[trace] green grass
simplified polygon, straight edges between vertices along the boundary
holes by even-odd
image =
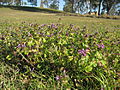
[[[29,11],[17,10],[9,8],[3,8],[5,7],[1,8],[0,9],[0,18],[1,16],[0,20],[1,24],[3,22],[9,23],[13,23],[18,24],[24,21],[32,23],[38,23],[40,24],[47,23],[45,24],[50,23],[57,23],[59,22],[65,24],[75,24],[81,27],[84,27],[85,24],[89,30],[92,30],[97,31],[101,29],[101,28],[109,30],[114,30],[119,29],[120,25],[120,23],[119,25],[120,20],[103,19],[97,18],[82,17],[70,16],[59,16],[55,13],[51,13],[33,12]],[[61,18],[61,20],[58,19]]]
[[[120,20],[105,19],[97,18],[84,17],[70,16],[61,16],[56,13],[63,13],[63,12],[50,9],[25,7],[2,7],[4,6],[0,7],[0,39],[2,39],[2,34],[6,39],[6,42],[2,43],[2,40],[0,42],[0,48],[3,48],[0,50],[0,86],[3,90],[7,89],[14,90],[18,89],[22,90],[26,89],[31,90],[35,89],[36,90],[48,90],[46,89],[53,90],[64,90],[65,88],[66,87],[74,89],[75,88],[73,82],[68,82],[71,84],[65,84],[58,81],[57,83],[55,79],[54,80],[54,75],[46,79],[46,76],[39,72],[39,74],[35,74],[38,72],[28,73],[25,74],[20,72],[14,61],[15,59],[15,61],[19,60],[19,57],[14,57],[13,61],[6,61],[6,59],[9,59],[9,55],[13,54],[14,48],[13,48],[8,44],[10,43],[14,46],[21,42],[29,41],[29,38],[24,40],[23,38],[22,40],[22,36],[17,37],[17,34],[24,35],[30,30],[33,30],[32,34],[35,34],[35,38],[37,38],[36,33],[36,28],[41,24],[47,24],[51,25],[53,23],[58,24],[62,24],[64,29],[66,29],[62,32],[66,32],[67,28],[69,29],[69,25],[72,24],[76,25],[76,27],[80,27],[80,31],[84,29],[88,31],[86,34],[91,33],[89,34],[93,34],[96,32],[101,32],[100,35],[102,36],[97,36],[98,40],[92,38],[93,42],[94,40],[98,42],[102,37],[104,41],[104,43],[109,46],[106,47],[110,47],[105,50],[106,54],[105,60],[110,58],[110,62],[112,58],[116,60],[115,64],[111,64],[114,66],[114,72],[119,72],[119,59],[118,61],[119,56],[109,56],[110,51],[111,52],[116,52],[118,53],[120,48],[119,45],[114,45],[113,50],[111,49],[112,43],[116,43],[120,41]],[[81,83],[82,83],[82,80],[88,83],[89,83],[87,87],[85,88],[83,84],[78,85],[82,90],[89,89],[91,84],[96,87],[96,90],[101,88],[97,88],[97,84],[101,83],[107,85],[112,85],[112,83],[108,83],[114,81],[112,82],[116,84],[116,87],[119,86],[119,81],[114,80],[113,78],[111,79],[112,76],[109,76],[114,74],[112,70],[105,65],[105,67],[102,67],[103,68],[107,71],[103,72],[105,71],[99,67],[100,68],[97,67],[92,71],[92,74],[88,72],[87,73],[85,72],[81,73],[82,78],[78,77],[75,78],[82,79],[81,81],[77,81]],[[11,37],[11,32],[16,33],[14,38]],[[101,35],[106,31],[110,32],[106,35]],[[46,68],[43,70],[47,70],[47,67],[44,66],[45,62],[44,62],[42,67]],[[54,30],[49,29],[52,31],[44,31],[49,33],[53,32]],[[26,32],[16,32],[18,29],[18,31],[22,30]],[[46,46],[45,45],[45,49],[46,51],[46,48],[52,49]],[[34,24],[30,28],[29,24]],[[46,30],[46,27],[42,27],[45,29],[42,31]],[[101,70],[101,73],[96,70]],[[109,74],[107,75],[103,73],[110,72],[106,74]],[[93,81],[95,81],[96,81],[95,85],[92,84],[95,82]],[[110,89],[108,90],[112,89],[107,87],[107,90]],[[107,55],[107,51],[108,49],[109,53]],[[5,53],[5,55],[2,55],[1,53]],[[98,52],[101,54],[102,52],[103,51]],[[8,57],[4,57],[7,55],[8,53]],[[74,70],[74,67],[70,69]],[[82,75],[87,75],[85,76],[82,77]],[[39,40],[35,39],[37,43],[37,41]],[[52,56],[48,58],[52,58]],[[33,26],[36,25],[37,23],[37,26]],[[96,73],[93,72],[94,70]],[[70,73],[67,74],[71,75]],[[74,63],[73,63],[73,64],[77,65]],[[23,27],[22,29],[20,28]],[[6,46],[3,45],[5,44]],[[1,47],[6,47],[4,48]],[[59,63],[54,63],[57,64]],[[95,79],[92,78],[97,78]]]

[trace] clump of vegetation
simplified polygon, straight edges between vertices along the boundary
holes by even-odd
[[[43,25],[30,23],[30,24],[24,22],[21,24],[17,26],[19,27],[8,26],[12,28],[9,30],[2,31],[0,35],[0,43],[1,51],[0,49],[1,56],[0,54],[1,61],[6,63],[15,69],[17,72],[15,76],[17,76],[18,80],[22,80],[26,82],[23,85],[23,82],[18,82],[22,85],[28,86],[22,88],[30,89],[28,88],[39,89],[51,88],[60,89],[110,89],[117,88],[119,83],[119,70],[120,64],[119,66],[120,60],[119,62],[120,54],[120,45],[119,36],[117,31],[113,33],[117,34],[115,35],[117,36],[112,36],[111,32],[107,31],[95,32],[91,34],[89,34],[87,29],[85,28],[87,27],[82,28],[82,29],[72,24],[68,25],[60,24],[41,24]],[[4,85],[0,88],[4,88],[5,86]],[[116,37],[115,41],[114,39]]]

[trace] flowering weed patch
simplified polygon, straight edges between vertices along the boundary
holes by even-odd
[[[78,27],[71,24],[70,25],[58,24],[41,24],[43,25],[37,24],[29,24],[24,22],[17,27],[10,27],[13,29],[3,31],[0,35],[0,45],[1,51],[0,49],[1,56],[0,54],[1,61],[7,62],[10,65],[14,67],[18,70],[18,75],[22,75],[22,78],[25,78],[29,80],[28,84],[31,85],[34,83],[36,83],[36,85],[32,85],[38,89],[43,88],[48,88],[52,87],[58,89],[62,88],[65,89],[83,89],[81,90],[88,89],[112,89],[117,87],[119,83],[119,74],[120,60],[119,62],[120,56],[120,42],[119,40],[120,36],[119,34],[117,35],[118,32],[113,32],[118,36],[111,36],[111,32],[108,31],[96,32],[92,34],[89,34],[86,28],[81,29]],[[53,86],[45,86],[48,81],[49,85],[55,85]],[[36,82],[43,82],[42,83],[42,85],[39,83]],[[116,38],[115,40],[113,39]]]

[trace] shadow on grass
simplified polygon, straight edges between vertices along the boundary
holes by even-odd
[[[44,8],[34,7],[20,6],[12,6],[4,5],[0,5],[0,8],[8,8],[16,10],[26,11],[33,12],[38,12],[51,13],[63,13],[63,11],[61,11],[53,9]]]

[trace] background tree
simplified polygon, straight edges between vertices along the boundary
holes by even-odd
[[[112,7],[113,7],[118,4],[119,7],[120,5],[120,0],[103,0],[103,10],[108,12],[106,13],[109,14]]]
[[[64,8],[63,10],[67,11],[68,13],[68,11],[72,13],[76,12],[75,11],[74,7],[75,3],[77,0],[64,0],[65,3]]]
[[[37,0],[28,0],[29,3],[33,6],[33,5],[37,6]]]
[[[55,9],[59,9],[59,0],[51,0],[51,4],[50,4],[49,8]]]
[[[48,9],[49,7],[50,0],[44,0],[43,3],[46,7],[47,6]]]
[[[72,10],[72,6],[70,2],[69,1],[65,1],[65,6],[64,4],[63,10],[66,12],[72,12],[70,13],[74,12]]]
[[[45,7],[43,6],[44,4],[44,0],[41,0],[40,5],[40,7]]]
[[[6,4],[7,5],[11,5],[13,1],[14,0],[0,0],[0,1],[2,5]]]

